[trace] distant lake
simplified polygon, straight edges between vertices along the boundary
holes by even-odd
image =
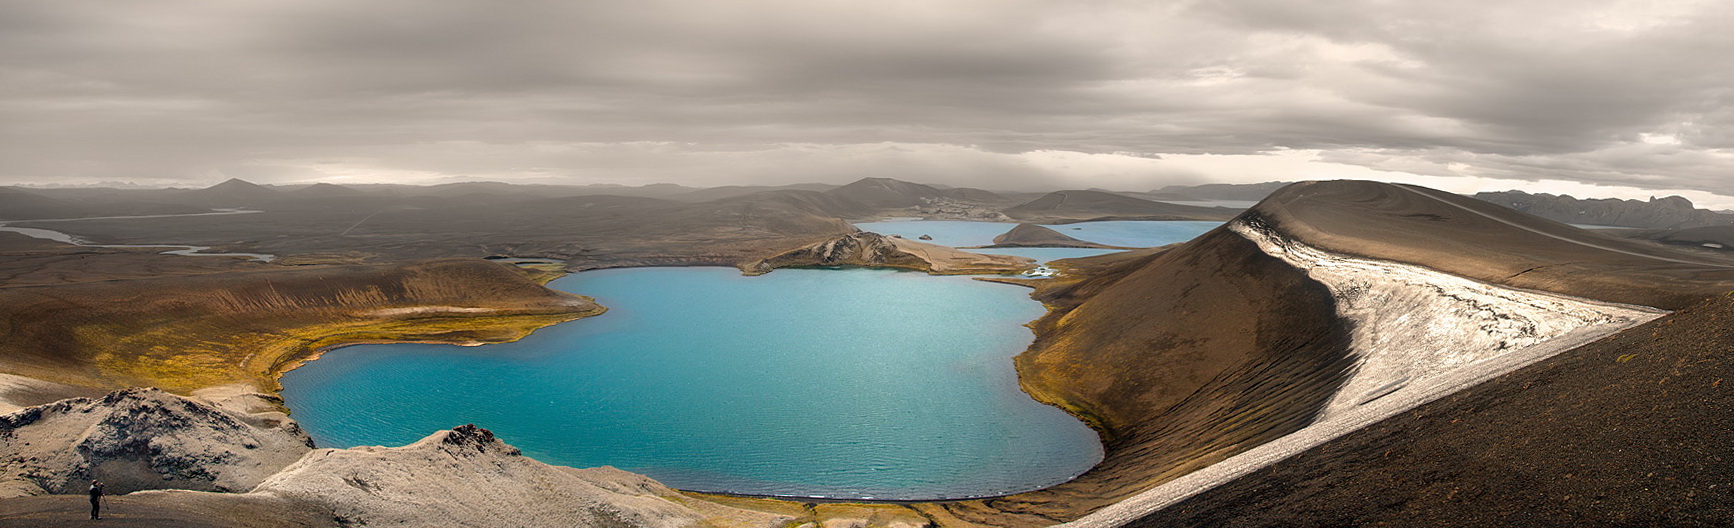
[[[787,269],[752,278],[727,268],[634,268],[584,272],[554,281],[552,287],[597,298],[609,313],[544,329],[518,342],[477,347],[412,344],[354,346],[338,349],[283,376],[283,396],[304,428],[324,447],[407,444],[441,429],[474,422],[543,462],[578,467],[609,465],[644,474],[682,489],[773,495],[893,499],[935,499],[999,495],[1048,487],[1078,475],[1100,460],[1102,450],[1093,431],[1060,410],[1035,402],[1020,390],[1011,359],[1034,339],[1025,325],[1045,313],[1025,288],[903,271]],[[1156,246],[1187,240],[1221,224],[1216,222],[1094,222],[1053,227],[1078,239],[1124,246]],[[955,246],[986,244],[1015,224],[978,222],[901,221],[858,224],[863,229]],[[1022,248],[981,252],[1025,255],[1042,261],[1112,252],[1086,249]]]
[[[1223,224],[1209,221],[1102,221],[1043,226],[1080,240],[1123,247],[1155,247],[1189,240]],[[918,240],[923,234],[933,238],[925,242],[955,247],[977,246],[993,244],[993,238],[1012,229],[1017,224],[1009,223],[962,221],[896,220],[892,221],[856,223],[856,227],[866,231]],[[1004,249],[968,249],[978,253],[1024,256],[1043,262],[1065,258],[1074,258],[1111,253],[1116,250],[1068,248],[1008,248]]]
[[[1102,451],[1093,430],[1056,408],[1037,403],[1019,390],[1011,361],[1034,337],[1023,325],[1045,313],[1026,288],[899,271],[785,269],[754,278],[726,268],[643,268],[584,272],[553,282],[554,288],[594,296],[611,311],[601,316],[543,329],[520,342],[474,347],[410,344],[354,346],[333,351],[285,375],[283,395],[299,420],[322,447],[407,444],[437,430],[474,422],[541,461],[577,467],[612,465],[685,489],[780,495],[930,499],[993,495],[1041,488],[1067,480],[1098,462]]]

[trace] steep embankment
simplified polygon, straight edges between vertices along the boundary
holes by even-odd
[[[922,271],[934,274],[975,274],[1014,273],[1034,266],[1034,260],[1022,257],[976,254],[941,246],[867,232],[857,232],[840,236],[739,266],[747,274],[762,274],[778,268],[812,266],[850,266],[898,268]]]
[[[1255,244],[1225,229],[1217,229],[1175,249],[1123,262],[1082,281],[1037,291],[1054,310],[1035,324],[1038,340],[1017,362],[1026,390],[1041,401],[1053,403],[1085,418],[1102,432],[1107,454],[1100,465],[1073,481],[1053,488],[1000,499],[942,504],[951,515],[986,525],[1042,526],[1071,519],[1252,446],[1304,427],[1335,392],[1352,360],[1348,355],[1349,329],[1336,318],[1331,292],[1288,264],[1262,253]]]
[[[274,375],[321,348],[346,343],[389,341],[485,342],[515,339],[538,327],[601,312],[589,299],[548,290],[512,266],[474,260],[442,260],[403,265],[324,267],[210,274],[153,279],[0,289],[0,333],[8,336],[0,345],[0,371],[71,385],[99,388],[154,386],[181,392],[223,384],[242,383],[267,390],[275,387]]]
[[[1003,210],[1003,214],[1021,221],[1037,223],[1062,223],[1095,220],[1226,220],[1234,215],[1235,210],[1217,207],[1197,207],[1145,200],[1101,191],[1069,190],[1050,193],[1035,200]]]
[[[980,248],[1014,248],[1029,247],[1119,249],[1130,249],[1080,240],[1043,226],[1027,223],[1020,223],[1007,232],[995,237],[992,245],[980,246]]]
[[[1469,527],[1500,525],[1554,526],[1734,526],[1734,457],[1726,447],[1734,444],[1734,372],[1725,354],[1734,344],[1734,298],[1722,296],[1388,419],[1179,503],[1128,525],[1142,527],[1410,526]]]

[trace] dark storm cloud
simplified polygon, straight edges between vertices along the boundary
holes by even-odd
[[[1026,185],[1063,175],[1047,163],[1064,156],[1067,170],[1133,183],[1168,171],[1160,163],[1128,164],[1095,153],[1255,155],[1280,149],[1318,150],[1326,161],[1384,169],[1520,179],[1557,179],[1734,192],[1718,176],[1734,166],[1726,150],[1734,141],[1734,69],[1718,66],[1734,49],[1729,9],[1719,4],[1591,2],[1443,3],[1239,1],[1159,2],[916,1],[572,2],[540,1],[465,2],[304,0],[299,2],[0,0],[0,182],[143,180],[203,183],[228,175],[289,179],[337,175],[357,179],[470,177],[716,183],[754,177],[799,181],[888,173],[952,183]]]

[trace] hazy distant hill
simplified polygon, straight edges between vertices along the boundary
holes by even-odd
[[[931,199],[946,197],[946,192],[930,186],[888,178],[865,178],[849,184],[826,192],[832,195],[859,203],[870,207],[886,209],[919,206],[927,203]]]
[[[1222,200],[1243,201],[1257,201],[1262,200],[1273,192],[1295,182],[1266,182],[1250,184],[1207,184],[1190,186],[1172,185],[1153,190],[1149,194],[1159,199],[1168,199],[1182,201]]]
[[[257,208],[277,201],[283,198],[284,194],[275,190],[239,179],[231,179],[207,188],[184,191],[171,196],[176,203],[204,206],[210,208]]]
[[[25,190],[14,187],[0,187],[0,220],[23,220],[137,215],[178,214],[205,212],[209,209],[182,205],[133,200],[116,201],[102,200],[75,200],[58,198],[30,190]],[[106,199],[109,195],[93,194]],[[140,191],[131,191],[139,195],[146,194]]]
[[[945,197],[960,201],[989,204],[998,203],[1010,203],[1016,201],[1008,197],[994,192],[981,189],[962,187],[942,189]]]
[[[728,198],[769,191],[794,190],[802,191],[823,192],[838,188],[838,185],[812,183],[808,184],[797,184],[777,186],[723,186],[697,189],[667,196],[671,199],[694,202],[700,202]]]
[[[1225,208],[1210,208],[1164,203],[1130,197],[1103,191],[1073,190],[1053,192],[1033,201],[1003,210],[1006,215],[1024,221],[1044,223],[1107,219],[1134,220],[1224,220],[1233,216],[1238,211]]]
[[[82,216],[73,211],[82,211],[82,206],[69,202],[36,194],[10,187],[0,187],[0,220],[12,220]]]
[[[362,196],[368,194],[356,189],[339,185],[327,183],[318,183],[286,193],[296,198],[338,198]]]
[[[1695,208],[1689,200],[1680,196],[1652,197],[1647,201],[1614,199],[1579,199],[1568,195],[1535,194],[1513,191],[1476,193],[1473,197],[1545,218],[1566,223],[1628,227],[1674,229],[1698,227],[1734,225],[1734,216]]]
[[[807,190],[783,189],[723,198],[706,202],[713,206],[750,205],[771,203],[780,204],[811,215],[823,217],[846,218],[861,217],[874,213],[877,209],[829,193]]]

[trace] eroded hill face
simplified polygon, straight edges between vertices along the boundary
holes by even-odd
[[[156,390],[139,388],[119,391],[97,398],[75,398],[29,408],[0,417],[0,497],[52,494],[76,494],[84,492],[93,480],[102,480],[108,493],[120,494],[147,489],[181,489],[233,492],[246,492],[310,450],[314,443],[295,423],[280,415],[244,415]]]

